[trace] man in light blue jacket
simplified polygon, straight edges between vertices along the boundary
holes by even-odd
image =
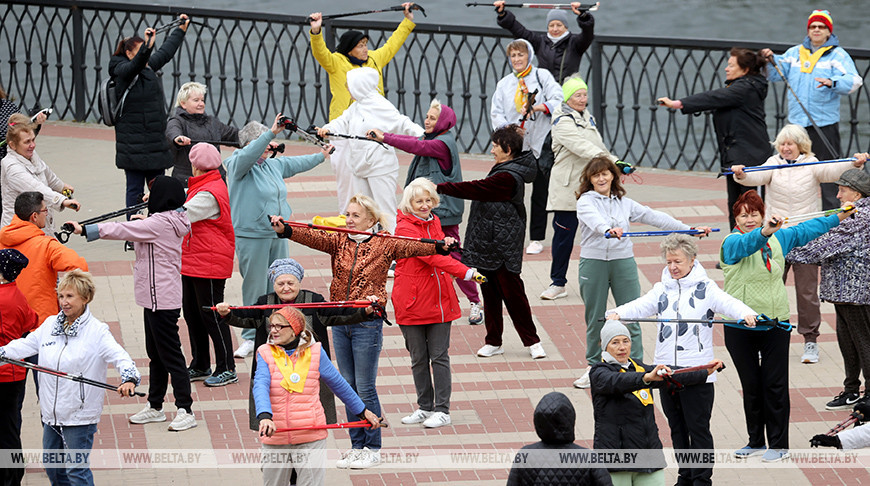
[[[798,98],[789,92],[789,122],[806,128],[811,138],[813,151],[820,161],[841,158],[839,127],[841,97],[850,95],[863,85],[863,79],[858,73],[852,58],[839,44],[837,36],[833,34],[833,20],[828,10],[814,10],[807,20],[807,35],[802,44],[791,47],[783,55],[774,55],[770,49],[761,49],[760,54],[778,65],[783,76],[775,69],[768,70],[768,79],[773,82],[782,81],[784,76]],[[822,185],[823,210],[840,207],[836,198],[837,188],[836,184],[826,183]]]

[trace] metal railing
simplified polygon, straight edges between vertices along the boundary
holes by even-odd
[[[162,72],[166,104],[171,107],[180,84],[195,80],[208,85],[207,112],[238,127],[251,120],[269,122],[279,110],[295,118],[301,125],[326,123],[328,116],[329,89],[326,74],[311,55],[305,17],[233,11],[69,0],[10,0],[0,20],[0,84],[25,107],[53,105],[59,118],[97,122],[96,98],[100,80],[108,75],[105,68],[119,39],[172,20],[182,11],[209,27],[192,25],[180,50]],[[599,35],[585,56],[580,69],[590,85],[590,104],[603,137],[613,153],[632,163],[669,169],[710,170],[719,166],[711,115],[687,116],[654,105],[660,95],[675,98],[723,86],[727,52],[734,44],[752,48],[769,47],[780,53],[790,45],[757,42]],[[488,151],[489,98],[498,80],[509,72],[503,48],[509,37],[503,29],[419,24],[384,72],[386,96],[405,114],[421,122],[431,98],[437,97],[455,109],[458,118],[457,139],[463,152]],[[870,138],[870,86],[864,85],[857,93],[843,99],[841,129],[845,153],[867,149]],[[371,36],[370,46],[382,46],[399,22],[332,21],[323,28],[328,47],[333,48],[338,34],[349,28],[364,30]],[[768,135],[772,139],[786,119],[785,89],[781,83],[772,83],[767,97]],[[865,78],[870,68],[870,49],[847,49]]]

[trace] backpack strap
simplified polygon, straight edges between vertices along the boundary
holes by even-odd
[[[128,86],[125,90],[119,101],[115,111],[113,114],[113,117],[116,121],[119,118],[124,106],[126,98],[130,91],[133,86],[134,86],[138,79],[139,75],[136,75],[133,80]]]

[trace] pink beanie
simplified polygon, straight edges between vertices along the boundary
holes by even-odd
[[[216,169],[221,165],[221,157],[217,148],[208,143],[196,143],[190,151],[189,157],[192,167],[196,168],[202,171],[208,171]]]

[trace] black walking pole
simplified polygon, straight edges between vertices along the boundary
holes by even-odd
[[[37,365],[24,361],[15,360],[4,356],[0,356],[0,362],[4,362],[32,370],[38,372],[78,382],[92,386],[109,390],[116,391],[118,387],[110,384],[101,382],[84,377],[80,374],[76,375],[45,367]],[[134,395],[142,397],[146,396],[144,392],[133,391]]]
[[[325,15],[322,16],[322,20],[333,19],[345,17],[387,12],[392,11],[404,11],[405,8],[401,5],[397,5],[382,9],[363,11],[359,11],[346,13]],[[424,8],[418,4],[412,3],[409,10],[418,10],[426,17],[427,15]],[[314,20],[310,17],[306,18],[309,23]]]

